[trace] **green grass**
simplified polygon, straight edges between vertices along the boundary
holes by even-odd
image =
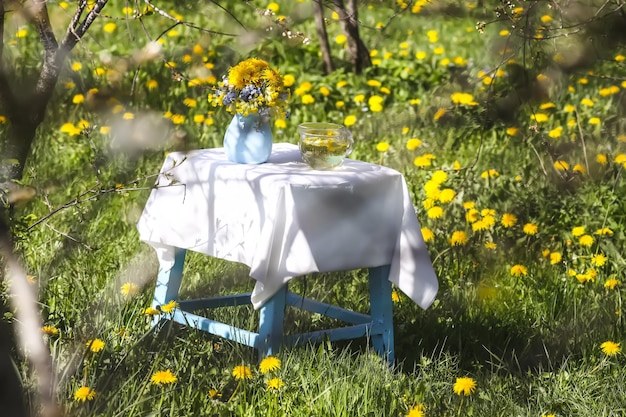
[[[607,340],[625,344],[623,282],[611,287],[610,280],[624,281],[625,207],[621,200],[626,190],[623,174],[626,146],[621,108],[626,72],[617,50],[599,50],[601,60],[561,73],[541,58],[558,53],[560,40],[528,41],[536,56],[521,49],[514,52],[518,65],[527,65],[530,80],[542,74],[552,77],[548,84],[534,83],[538,96],[516,108],[520,72],[515,63],[503,64],[496,45],[522,46],[514,28],[505,22],[489,24],[482,35],[475,31],[476,22],[493,18],[492,10],[435,2],[416,14],[398,11],[378,1],[360,9],[364,41],[381,61],[360,77],[350,73],[345,49],[333,42],[340,29],[329,13],[328,28],[339,71],[322,75],[316,43],[304,46],[298,38],[287,40],[277,30],[242,47],[238,38],[200,32],[178,25],[178,36],[164,35],[163,58],[130,69],[118,80],[105,59],[108,51],[117,63],[143,46],[145,37],[138,22],[104,18],[96,22],[87,41],[69,59],[84,66],[76,72],[86,87],[59,85],[45,124],[40,129],[23,182],[37,189],[37,197],[16,209],[17,247],[28,273],[36,277],[44,324],[56,327],[60,334],[46,337],[57,369],[57,399],[70,416],[406,416],[418,403],[426,406],[426,416],[626,416],[625,355],[605,356],[599,345]],[[433,233],[428,246],[441,286],[435,303],[424,312],[401,293],[394,310],[397,365],[390,369],[368,349],[367,340],[286,349],[277,354],[283,365],[271,375],[261,375],[253,350],[174,324],[155,332],[143,312],[150,304],[158,265],[152,248],[139,241],[135,226],[166,151],[220,146],[230,116],[206,101],[211,85],[189,86],[188,80],[209,74],[218,78],[232,65],[249,56],[261,56],[295,79],[287,128],[274,130],[275,140],[296,143],[298,122],[320,120],[343,122],[350,114],[358,117],[351,129],[356,140],[353,158],[389,166],[404,173],[422,226]],[[253,285],[244,266],[189,253],[182,297],[250,291]],[[293,280],[292,288],[314,298],[368,311],[365,270],[346,273],[314,274]],[[209,4],[198,9],[171,2],[167,6],[203,27],[242,32],[232,18]],[[18,71],[32,69],[36,39],[32,29],[25,38],[12,37],[19,24],[7,24],[8,49]],[[253,330],[259,319],[250,307],[224,309],[214,313],[223,320]],[[323,328],[333,322],[289,310],[288,332]],[[231,11],[249,27],[265,28],[269,21],[239,2]],[[15,356],[31,410],[37,414],[33,373]],[[91,188],[98,197],[61,211],[31,229],[27,226]],[[438,201],[428,184],[440,169],[448,175],[436,190],[453,189],[456,197],[450,202]],[[475,378],[477,389],[471,396],[459,397],[452,390],[457,377]],[[98,88],[102,107],[71,102],[90,88]],[[168,369],[178,378],[175,384],[158,386],[149,381],[154,372]],[[315,40],[312,20],[304,14],[289,25]],[[153,38],[169,25],[155,13],[144,20]],[[481,220],[493,209],[494,225],[474,231],[470,202]],[[93,127],[74,137],[60,130],[64,123],[76,124],[85,119]],[[280,13],[294,17],[309,3],[282,1]],[[454,92],[471,93],[479,105],[455,105],[450,98]],[[309,81],[315,104],[304,105],[295,90]],[[381,113],[363,110],[372,94],[385,97]],[[92,401],[76,402],[73,395],[81,385],[97,392]],[[238,364],[251,367],[252,379],[238,382],[231,373]],[[480,77],[487,68],[504,70],[487,86]],[[53,21],[67,20],[66,13],[56,4],[49,4]],[[96,337],[106,342],[103,351],[91,352],[85,344]],[[454,246],[449,241],[455,231],[465,232],[468,242]],[[573,230],[581,227],[595,240],[587,247]],[[125,297],[119,290],[130,281],[138,286],[137,294]],[[122,18],[120,1],[107,5],[109,16]],[[278,392],[266,389],[271,376],[286,383]],[[124,109],[116,115],[105,101],[115,96]],[[532,20],[550,12],[540,2],[534,4]],[[416,166],[416,157],[433,154],[432,166]],[[516,224],[506,228],[501,219],[506,212],[517,216]],[[186,117],[182,125],[163,117],[166,111]],[[101,28],[112,20],[119,26],[106,36]],[[522,231],[525,223],[538,225],[534,236]],[[549,115],[544,123],[531,120],[533,112]],[[433,204],[444,209],[438,219],[428,209]],[[437,30],[439,40],[429,43],[427,30]],[[567,161],[569,170],[556,170],[554,161]],[[514,265],[524,266],[526,274],[512,275]],[[407,150],[408,140],[419,139],[421,146]],[[458,56],[468,65],[446,66]],[[196,98],[196,108],[183,104],[184,98]],[[377,151],[380,141],[389,144],[389,151]],[[390,22],[382,32],[373,28],[380,22]],[[156,80],[159,89],[148,89],[147,80]],[[619,88],[616,94],[603,94],[610,85]],[[101,132],[100,126],[112,126],[113,134]],[[93,75],[96,68],[104,68],[107,76]],[[502,28],[514,32],[508,37],[499,35]],[[193,121],[199,114],[213,123]],[[176,62],[176,69],[166,68],[165,62]],[[132,111],[133,121],[119,117]],[[611,235],[595,234],[606,227]],[[426,51],[424,60],[414,55]]]

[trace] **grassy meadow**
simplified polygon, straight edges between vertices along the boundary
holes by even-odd
[[[138,417],[151,416],[626,416],[624,286],[626,129],[622,119],[626,85],[626,51],[601,39],[589,50],[584,32],[568,31],[571,16],[545,2],[520,2],[496,12],[475,2],[363,1],[359,9],[360,31],[373,63],[361,76],[351,73],[345,39],[336,16],[327,9],[327,29],[337,71],[324,75],[309,1],[243,2],[206,3],[162,1],[157,11],[142,3],[112,0],[70,57],[45,123],[41,126],[22,182],[38,191],[34,199],[16,208],[15,229],[18,250],[31,280],[39,292],[44,330],[56,367],[55,394],[68,416]],[[352,158],[389,166],[405,174],[441,288],[430,309],[423,311],[399,291],[394,292],[396,365],[391,369],[369,350],[366,339],[284,350],[268,362],[259,362],[253,350],[174,324],[153,332],[149,310],[158,265],[153,249],[139,240],[135,226],[167,151],[219,147],[231,116],[206,99],[227,68],[248,57],[261,57],[280,70],[291,89],[290,118],[273,121],[274,141],[297,143],[297,124],[307,121],[332,121],[348,125],[356,141]],[[252,290],[246,267],[189,253],[182,291],[184,298]],[[293,280],[292,289],[305,291],[313,298],[368,312],[366,270],[308,276]],[[16,71],[27,73],[39,58],[37,32],[16,17],[5,25],[5,51]],[[253,330],[258,319],[251,307],[219,309],[217,317]],[[322,317],[291,312],[287,330],[322,329],[333,322]],[[33,415],[38,412],[34,377],[17,352],[15,358]],[[53,24],[67,24],[75,4],[55,1],[47,2]],[[168,16],[208,30],[177,23]]]

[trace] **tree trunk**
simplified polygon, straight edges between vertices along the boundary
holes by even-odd
[[[328,38],[324,16],[324,8],[321,0],[313,0],[315,22],[323,61],[325,74],[330,74],[335,70],[330,51],[330,46]]]
[[[358,74],[362,73],[365,68],[371,66],[371,60],[368,49],[360,37],[359,31],[358,14],[358,9],[357,0],[347,0],[347,7],[342,0],[331,0],[339,16],[340,23],[343,31],[347,38],[347,46],[348,52],[354,73]]]

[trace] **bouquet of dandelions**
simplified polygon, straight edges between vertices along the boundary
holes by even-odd
[[[223,106],[229,113],[242,115],[246,117],[252,114],[258,115],[259,119],[266,122],[273,118],[284,118],[289,115],[286,110],[290,92],[284,85],[284,80],[280,73],[266,62],[260,59],[251,58],[243,61],[231,68],[214,89],[213,93],[209,95],[209,101],[214,107]]]

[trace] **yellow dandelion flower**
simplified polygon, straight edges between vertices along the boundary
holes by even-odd
[[[396,291],[392,291],[392,292],[391,296],[392,302],[396,303],[400,303],[401,301],[401,299],[399,293]]]
[[[178,378],[168,369],[164,371],[158,371],[154,373],[151,377],[151,382],[155,385],[163,385],[172,384],[177,382]]]
[[[412,151],[416,149],[420,146],[421,146],[422,142],[420,139],[416,138],[412,138],[408,140],[406,146],[407,149]]]
[[[553,265],[560,263],[562,260],[562,254],[559,252],[551,252],[549,256],[550,262]]]
[[[531,235],[529,236],[535,235],[538,231],[538,227],[536,224],[532,223],[526,223],[523,227],[523,232],[527,235]]]
[[[496,178],[500,175],[498,171],[494,169],[488,169],[490,170],[483,171],[481,174],[481,178],[485,179],[490,178]]]
[[[427,214],[428,218],[433,219],[438,219],[442,217],[444,213],[442,208],[439,206],[435,206],[428,209]]]
[[[125,296],[132,296],[136,294],[138,292],[139,288],[137,284],[130,282],[122,285],[120,289],[121,294]]]
[[[569,163],[563,160],[556,160],[553,165],[556,170],[560,171],[564,171],[568,170],[570,166]]]
[[[379,152],[386,152],[388,151],[390,147],[389,143],[382,141],[376,145],[376,150]]]
[[[267,381],[267,389],[277,391],[281,389],[285,384],[280,378],[272,378]]]
[[[585,227],[583,226],[577,226],[572,229],[572,232],[571,232],[574,237],[578,237],[583,235],[585,232]]]
[[[428,228],[423,227],[421,230],[422,236],[425,242],[428,242],[433,240],[435,236],[432,230]]]
[[[620,343],[618,343],[611,341],[606,341],[601,344],[600,347],[604,354],[608,356],[614,356],[621,352],[621,350]]]
[[[486,247],[484,248],[491,250],[495,250],[497,248],[497,244],[493,242],[485,242],[484,246]]]
[[[518,277],[522,275],[524,275],[524,276],[528,274],[527,268],[521,264],[517,264],[510,268],[510,274],[513,276]]]
[[[605,227],[606,228],[599,229],[594,233],[597,235],[606,236],[606,235],[610,236],[613,235],[613,231],[609,228]]]
[[[244,365],[234,366],[232,373],[233,377],[238,380],[252,379],[252,373],[249,367]]]
[[[170,313],[174,312],[175,309],[178,308],[178,303],[174,300],[172,300],[165,304],[160,306],[160,310],[165,313]]]
[[[60,333],[59,329],[54,326],[48,325],[42,327],[42,332],[50,336],[58,336]]]
[[[467,234],[463,231],[454,231],[452,235],[449,240],[451,246],[461,246],[465,245],[468,241],[468,239]]]
[[[133,113],[129,112],[125,112],[122,116],[123,119],[127,120],[131,120],[135,118],[135,115]]]
[[[439,198],[438,199],[440,203],[445,204],[449,203],[453,201],[456,195],[456,193],[453,189],[449,188],[447,188],[442,190],[439,194]]]
[[[91,401],[95,399],[96,393],[92,388],[84,386],[83,386],[79,388],[78,388],[74,394],[74,400],[78,402],[82,402]]]
[[[448,111],[444,108],[439,108],[434,115],[433,118],[434,121],[439,121],[447,112]]]
[[[601,267],[605,265],[607,261],[607,257],[604,255],[600,253],[593,256],[592,256],[591,260],[591,264],[595,266]]]
[[[344,118],[344,125],[348,127],[353,125],[356,123],[357,119],[355,115],[349,115]]]
[[[614,290],[616,286],[620,285],[621,283],[620,281],[614,278],[610,278],[612,279],[608,279],[604,284],[604,287],[611,290]]]
[[[417,404],[411,408],[406,416],[407,417],[425,417],[425,413],[426,409],[424,405],[422,404]]]
[[[116,30],[117,26],[116,24],[112,22],[109,22],[104,25],[103,30],[106,33],[112,33]]]
[[[510,213],[504,213],[501,219],[501,223],[505,228],[509,228],[514,226],[517,222],[517,218],[514,214]]]
[[[79,62],[76,61],[71,64],[71,69],[76,72],[81,70],[82,68],[82,64]]]
[[[506,129],[506,134],[510,136],[516,136],[518,133],[518,128],[514,127],[510,127]]]
[[[432,160],[435,159],[435,156],[431,154],[424,154],[424,155],[416,157],[413,162],[415,166],[420,167],[424,167],[431,166],[432,164]]]
[[[582,246],[586,246],[588,247],[592,245],[595,241],[594,237],[590,235],[585,234],[579,238],[579,244]]]
[[[608,162],[608,158],[606,154],[597,154],[595,160],[601,165],[606,165]]]
[[[104,349],[106,343],[102,340],[97,338],[93,340],[89,340],[86,344],[86,345],[91,351],[95,353],[99,352]]]
[[[148,315],[159,315],[160,313],[160,311],[159,310],[152,307],[148,307],[142,310],[142,312],[143,314]]]
[[[453,386],[453,390],[455,394],[468,396],[474,393],[477,384],[476,384],[475,380],[469,377],[462,377],[457,379]]]
[[[278,370],[281,366],[281,360],[273,356],[269,356],[262,359],[259,365],[259,369],[262,374],[264,374]]]

